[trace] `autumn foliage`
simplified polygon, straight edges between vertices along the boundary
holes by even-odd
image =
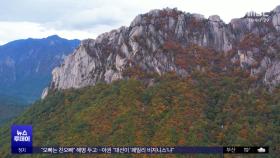
[[[242,50],[249,50],[253,48],[259,48],[263,42],[261,37],[256,35],[252,33],[248,34],[241,40],[241,41],[239,45],[239,48]]]
[[[12,124],[33,124],[34,132],[34,146],[54,146],[58,145],[65,146],[178,146],[223,146],[230,145],[237,146],[268,145],[273,149],[279,144],[279,113],[280,105],[279,100],[280,96],[277,90],[272,94],[261,88],[256,88],[252,91],[250,87],[251,80],[246,73],[240,71],[235,74],[226,74],[214,72],[204,73],[196,70],[192,75],[186,78],[182,78],[173,73],[168,73],[158,78],[157,82],[151,86],[147,86],[137,79],[130,79],[115,82],[111,84],[99,84],[93,87],[88,87],[78,90],[68,90],[61,92],[52,92],[45,100],[37,102],[21,116],[14,120]],[[0,154],[5,157],[9,157],[10,142],[8,124],[0,129],[3,138],[0,142],[1,149]],[[271,150],[271,157],[280,154],[277,150]],[[127,155],[131,157],[139,157],[139,155]],[[202,157],[207,157],[210,155],[196,155]],[[109,155],[98,155],[103,158]],[[164,155],[155,155],[156,158]],[[213,158],[219,155],[212,155]],[[118,157],[123,155],[114,155]]]

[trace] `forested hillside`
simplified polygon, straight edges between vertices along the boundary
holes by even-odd
[[[218,73],[208,73],[194,72],[191,77],[181,78],[172,73],[161,76],[154,75],[153,85],[139,80],[139,74],[135,73],[127,80],[116,81],[111,84],[100,83],[93,87],[87,87],[82,89],[51,92],[46,99],[37,102],[22,115],[1,129],[1,134],[4,140],[0,140],[0,154],[4,157],[10,157],[10,124],[29,124],[34,126],[34,146],[100,146],[104,145],[121,146],[204,146],[237,145],[253,146],[258,145],[269,145],[271,149],[269,157],[277,157],[280,153],[278,145],[280,141],[280,116],[279,89],[269,92],[263,88],[254,88],[250,87],[256,80],[243,71],[228,74]],[[159,156],[153,157],[220,157],[220,155],[173,155]],[[140,157],[144,155],[98,155],[102,157]],[[258,157],[255,155],[240,155],[240,157]],[[49,157],[49,155],[35,155],[32,157]]]

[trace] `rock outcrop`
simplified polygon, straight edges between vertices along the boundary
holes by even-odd
[[[59,89],[78,88],[96,84],[98,82],[105,82],[109,83],[124,77],[122,72],[129,67],[139,67],[142,71],[149,72],[155,72],[161,75],[166,72],[173,71],[184,76],[189,73],[188,69],[179,65],[173,52],[165,48],[168,43],[174,43],[183,48],[187,48],[193,45],[204,48],[210,49],[218,53],[231,54],[231,62],[238,63],[240,67],[249,71],[252,76],[259,76],[264,84],[272,87],[280,83],[280,34],[280,5],[276,9],[261,16],[255,17],[249,17],[245,16],[239,19],[234,19],[228,24],[224,23],[219,16],[214,15],[205,20],[204,15],[187,13],[173,9],[153,10],[145,14],[138,15],[131,23],[129,27],[122,27],[107,33],[102,34],[95,39],[84,40],[76,51],[67,57],[62,65],[53,70],[53,79],[50,88],[55,89]]]
[[[273,10],[274,14],[272,18],[272,21],[275,28],[279,31],[280,31],[280,6],[277,7]]]

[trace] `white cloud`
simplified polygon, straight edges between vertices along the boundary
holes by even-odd
[[[56,34],[62,37],[69,39],[78,39],[95,38],[100,32],[104,32],[112,28],[101,27],[97,27],[97,30],[95,31],[90,32],[77,30],[57,30],[50,28],[46,28],[41,25],[41,24],[29,22],[0,22],[0,44],[4,44],[10,41],[16,40],[19,39],[25,39],[30,37],[35,38],[42,38],[47,37],[47,36]]]
[[[220,15],[225,22],[229,22],[233,18],[242,17],[248,11],[255,10],[253,11],[262,12],[269,11],[280,4],[279,0],[271,0],[266,2],[258,0],[236,0],[232,1],[220,0],[212,0],[210,1],[202,0],[121,0],[13,0],[9,1],[2,1],[0,7],[0,43],[5,43],[9,41],[28,37],[39,38],[48,36],[53,34],[57,34],[66,38],[77,38],[81,39],[88,38],[94,38],[99,34],[106,32],[124,25],[124,26],[128,26],[135,16],[142,13],[145,13],[152,9],[161,9],[167,7],[173,8],[176,7],[181,10],[186,12],[203,14],[207,17],[214,14]]]

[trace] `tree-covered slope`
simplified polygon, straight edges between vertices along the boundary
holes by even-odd
[[[24,111],[27,105],[22,104],[22,102],[19,98],[15,98],[10,96],[2,95],[0,93],[0,126],[13,118],[14,118]]]
[[[33,126],[34,136],[34,146],[110,146],[208,146],[231,145],[244,145],[248,146],[261,145],[268,145],[272,148],[268,157],[278,157],[280,140],[280,105],[279,101],[280,95],[278,88],[271,93],[260,87],[252,89],[249,85],[256,81],[243,72],[239,72],[227,74],[203,73],[194,72],[192,77],[180,78],[172,73],[159,77],[155,77],[153,84],[147,84],[134,78],[114,82],[110,84],[98,84],[93,87],[87,87],[82,89],[51,92],[46,99],[37,102],[19,117],[2,127],[0,131],[0,153],[1,157],[13,157],[10,153],[10,124],[29,124]],[[219,157],[222,155],[154,155],[154,157]],[[142,157],[147,155],[100,155],[97,157]],[[76,157],[79,155],[60,155],[59,157]],[[50,157],[50,155],[34,155],[31,157]],[[257,157],[257,155],[238,155],[242,157]],[[83,155],[83,157],[94,157],[91,155]]]

